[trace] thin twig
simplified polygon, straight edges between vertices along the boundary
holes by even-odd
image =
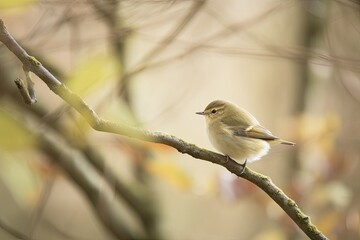
[[[232,29],[231,33],[228,29],[223,29],[210,35],[198,42],[191,45],[181,53],[174,56],[171,56],[165,59],[152,62],[148,62],[136,65],[134,68],[125,73],[124,79],[126,77],[132,76],[146,69],[148,69],[171,62],[174,60],[180,59],[198,50],[203,48],[207,43],[215,41],[226,38],[226,37],[230,36],[235,32],[240,32],[253,26],[259,24],[272,14],[277,13],[279,9],[284,9],[288,6],[287,2],[282,2],[268,9],[256,16],[248,19],[241,22],[237,22],[227,26]]]
[[[22,79],[18,78],[14,81],[23,99],[26,104],[32,104],[36,102],[37,101],[33,102],[31,98],[28,90],[25,83]]]
[[[152,49],[141,59],[137,65],[146,65],[154,58],[166,49],[176,38],[185,28],[202,8],[205,4],[207,0],[197,0],[199,1],[194,1],[194,2],[188,13],[183,17],[171,32]],[[119,92],[120,94],[124,92],[128,84],[130,78],[127,74],[126,77],[123,77],[122,81],[118,82],[121,84]]]
[[[31,58],[7,31],[1,19],[0,20],[0,39],[19,59],[23,64],[28,66],[28,68],[47,84],[50,89],[80,113],[95,130],[113,133],[146,141],[164,144],[176,148],[179,152],[188,154],[196,158],[218,164],[226,168],[231,172],[250,181],[258,186],[272,198],[291,218],[308,237],[312,239],[319,239],[323,240],[328,238],[322,232],[318,230],[316,226],[311,223],[310,218],[301,211],[294,201],[287,196],[267,177],[251,170],[247,168],[243,172],[243,167],[234,161],[228,159],[224,156],[214,152],[204,149],[198,147],[174,136],[165,133],[148,131],[128,126],[121,123],[110,122],[101,118],[77,95],[70,90],[67,86],[63,84],[57,79],[44,67],[36,61],[28,60]],[[59,145],[52,139],[47,139],[54,142],[49,147],[50,151],[63,151]],[[74,178],[78,178],[75,172],[68,172]],[[71,157],[62,153],[61,157]]]
[[[185,28],[191,21],[202,8],[206,2],[206,0],[201,0],[197,1],[194,1],[192,6],[188,12],[178,23],[171,32],[152,49],[140,60],[139,65],[141,65],[149,61],[166,49],[166,47],[170,45],[176,38]]]

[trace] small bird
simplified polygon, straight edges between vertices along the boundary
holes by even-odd
[[[267,154],[271,146],[279,143],[289,145],[295,145],[295,143],[281,139],[275,136],[268,130],[265,127],[261,126],[254,116],[244,109],[237,106],[229,102],[220,100],[216,100],[207,105],[204,111],[200,112],[196,112],[195,114],[204,115],[206,119],[207,127],[209,138],[213,146],[229,158],[236,160],[245,168],[247,162],[254,162]]]

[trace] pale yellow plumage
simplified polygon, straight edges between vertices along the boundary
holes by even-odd
[[[204,115],[206,119],[209,137],[211,142],[219,151],[233,159],[242,163],[245,162],[252,162],[258,160],[262,157],[267,154],[271,146],[278,143],[289,145],[294,145],[294,143],[281,139],[275,136],[268,130],[259,124],[259,122],[246,110],[231,103],[220,100],[217,100],[210,103],[203,112],[197,112],[197,114]]]

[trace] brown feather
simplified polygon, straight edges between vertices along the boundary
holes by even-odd
[[[254,125],[256,126],[251,126],[245,129],[242,129],[238,127],[229,127],[231,128],[228,128],[232,130],[234,135],[243,137],[247,137],[252,138],[266,140],[278,140],[279,138],[273,135],[272,134],[270,131],[260,125]]]
[[[242,129],[238,127],[229,127],[230,130],[232,130],[234,135],[242,137],[246,137],[264,140],[267,141],[273,141],[286,145],[295,145],[295,143],[281,139],[273,135],[269,130],[264,127],[260,125],[255,125],[249,127],[245,129]]]

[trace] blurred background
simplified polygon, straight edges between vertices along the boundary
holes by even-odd
[[[150,1],[108,0],[0,0],[0,16],[15,39],[57,77],[85,100],[103,118],[151,130],[169,133],[204,148],[214,150],[207,137],[204,119],[194,113],[203,110],[210,101],[217,99],[230,101],[248,110],[275,135],[297,143],[296,147],[276,146],[264,158],[248,167],[269,177],[292,198],[329,239],[360,239],[360,57],[360,2],[353,0],[269,0],[265,1],[227,0]],[[284,212],[260,189],[243,179],[235,177],[220,166],[182,154],[171,148],[92,130],[81,116],[70,108],[39,79],[33,75],[38,102],[30,106],[25,104],[14,84],[16,77],[25,78],[21,63],[4,45],[0,46],[0,239],[171,239],[175,240],[210,239],[235,239],[278,240],[307,238]]]

